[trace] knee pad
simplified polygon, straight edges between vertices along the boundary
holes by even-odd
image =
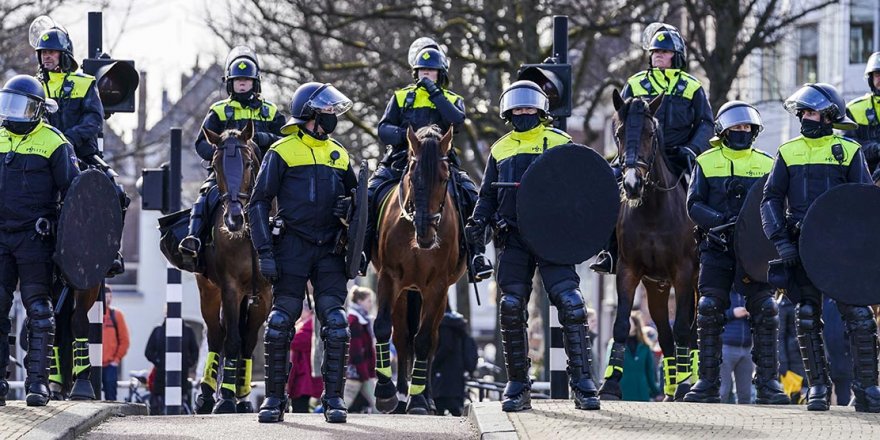
[[[272,310],[280,310],[287,314],[290,320],[295,323],[299,318],[302,312],[303,304],[303,300],[296,297],[284,295],[275,296],[273,303]]]
[[[527,313],[523,297],[515,294],[503,293],[499,305],[499,317],[501,324],[504,328],[518,328],[524,325],[527,321]]]
[[[564,325],[582,324],[586,322],[586,311],[582,296],[579,290],[572,290],[562,291],[558,293],[551,293],[550,297],[557,307],[559,322]]]
[[[322,322],[321,337],[328,342],[344,342],[348,341],[350,337],[347,318],[344,312],[341,308],[335,308],[325,313]]]
[[[821,331],[822,326],[820,321],[821,317],[818,307],[811,303],[807,302],[808,303],[802,303],[798,305],[796,310],[798,322],[797,323],[799,327],[808,332]]]
[[[26,307],[29,320],[29,326],[32,331],[37,332],[53,331],[55,326],[54,313],[51,303],[48,299],[38,299],[30,302]]]
[[[756,325],[760,325],[766,322],[772,322],[772,320],[776,319],[779,313],[778,305],[772,297],[768,296],[758,300],[754,304],[750,302],[748,307],[753,321]]]
[[[855,306],[838,304],[839,309],[842,313],[846,323],[847,331],[851,333],[876,333],[877,327],[870,309],[865,306]]]
[[[294,323],[290,316],[285,311],[278,309],[273,309],[268,316],[265,334],[265,341],[269,343],[289,343]]]
[[[699,327],[704,327],[714,325],[725,325],[725,316],[724,314],[725,308],[722,300],[714,296],[702,296],[699,300],[697,309],[698,310],[697,322]]]

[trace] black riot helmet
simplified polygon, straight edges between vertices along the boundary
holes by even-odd
[[[842,97],[835,87],[826,83],[810,83],[803,86],[787,99],[784,103],[785,110],[798,117],[803,110],[813,110],[829,118],[834,128],[841,130],[853,130],[857,128],[857,124],[846,116],[846,104]]]
[[[548,118],[549,106],[549,100],[545,92],[535,82],[524,80],[513,82],[502,94],[500,100],[499,109],[501,118],[509,121],[511,118],[512,110],[519,108],[536,108],[541,118],[544,119]]]
[[[24,75],[17,75],[8,80],[0,92],[0,124],[14,133],[21,135],[28,133],[40,122],[41,118],[47,107],[46,95],[42,84],[32,76]]]
[[[869,58],[866,64],[864,75],[870,88],[875,95],[880,95],[880,89],[877,89],[874,85],[872,77],[872,74],[876,72],[880,72],[880,52],[874,52]]]
[[[67,33],[61,29],[56,27],[47,30],[40,35],[34,48],[36,52],[37,63],[42,68],[42,61],[40,57],[42,50],[53,50],[61,52],[60,66],[62,71],[69,72],[77,70],[79,66],[74,57],[74,50],[73,45]]]
[[[438,84],[442,87],[448,86],[448,69],[447,71],[448,62],[445,55],[439,49],[428,47],[419,51],[411,65],[413,78],[418,79],[418,69],[433,69],[438,71]]]
[[[686,68],[686,48],[685,41],[676,27],[663,23],[653,23],[645,29],[643,37],[643,48],[648,51],[661,50],[674,52],[672,63],[672,68],[678,69],[682,69]],[[645,41],[646,36],[649,36],[649,40]]]
[[[261,78],[259,68],[255,62],[251,59],[242,57],[235,59],[227,66],[225,78],[227,92],[231,95],[234,93],[233,80],[237,78],[247,78],[253,80],[253,85],[252,92],[258,95],[261,91],[260,82]]]
[[[338,116],[349,110],[353,105],[352,101],[330,84],[314,82],[307,82],[296,89],[290,104],[291,117],[281,130],[282,134],[289,134],[293,131],[293,127],[307,122],[315,118],[317,112],[330,109],[334,115]]]

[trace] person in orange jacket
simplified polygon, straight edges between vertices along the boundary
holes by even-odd
[[[117,400],[117,382],[119,375],[119,366],[128,351],[130,343],[129,333],[123,312],[111,306],[112,290],[108,284],[105,289],[105,298],[106,306],[103,321],[103,338],[102,375],[102,386],[105,400],[113,401]]]

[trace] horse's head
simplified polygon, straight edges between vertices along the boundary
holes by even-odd
[[[227,129],[219,135],[207,129],[203,129],[207,140],[214,148],[212,166],[215,173],[224,211],[224,222],[228,231],[233,233],[242,230],[244,223],[244,206],[248,203],[259,165],[259,160],[256,146],[252,141],[254,130],[253,122],[249,122],[243,130]]]
[[[629,201],[638,203],[643,195],[645,184],[660,152],[660,133],[658,123],[653,116],[659,107],[663,94],[648,102],[639,98],[630,98],[625,101],[615,89],[613,95],[613,102],[616,112],[613,119],[614,136],[618,149],[618,157],[622,158],[622,170],[624,177],[623,186],[625,198]]]
[[[409,170],[404,179],[406,185],[410,188],[408,199],[404,207],[405,212],[411,217],[415,228],[417,245],[424,250],[438,246],[438,230],[447,194],[447,184],[450,174],[448,154],[451,147],[452,127],[443,135],[436,125],[420,128],[415,134],[410,127],[406,130],[409,147],[408,154],[408,166]]]

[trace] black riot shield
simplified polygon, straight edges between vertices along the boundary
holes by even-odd
[[[877,231],[880,220],[880,187],[864,184],[846,184],[834,187],[817,198],[809,209],[803,221],[799,241],[800,255],[807,275],[817,288],[839,302],[854,305],[869,305],[880,304],[880,237]]]
[[[67,283],[75,289],[87,289],[98,285],[106,275],[120,247],[123,223],[123,215],[114,183],[102,172],[94,169],[85,171],[74,180],[67,192],[58,222],[56,246],[53,259]]]
[[[548,261],[559,264],[578,264],[594,256],[608,240],[618,217],[620,199],[618,187],[612,171],[606,160],[592,149],[579,144],[565,144],[550,149],[535,160],[524,174],[517,190],[517,223],[524,240],[537,255]]]
[[[778,254],[774,245],[766,236],[763,231],[760,207],[763,195],[763,189],[767,179],[766,174],[753,184],[744,201],[735,225],[734,242],[734,247],[737,259],[743,267],[747,275],[753,280],[767,283],[769,262],[779,258]]]
[[[362,260],[362,255],[368,222],[368,195],[367,191],[368,169],[367,161],[362,161],[358,175],[358,185],[353,198],[353,208],[349,223],[347,235],[346,258],[346,273],[349,279],[353,279],[357,276]]]

